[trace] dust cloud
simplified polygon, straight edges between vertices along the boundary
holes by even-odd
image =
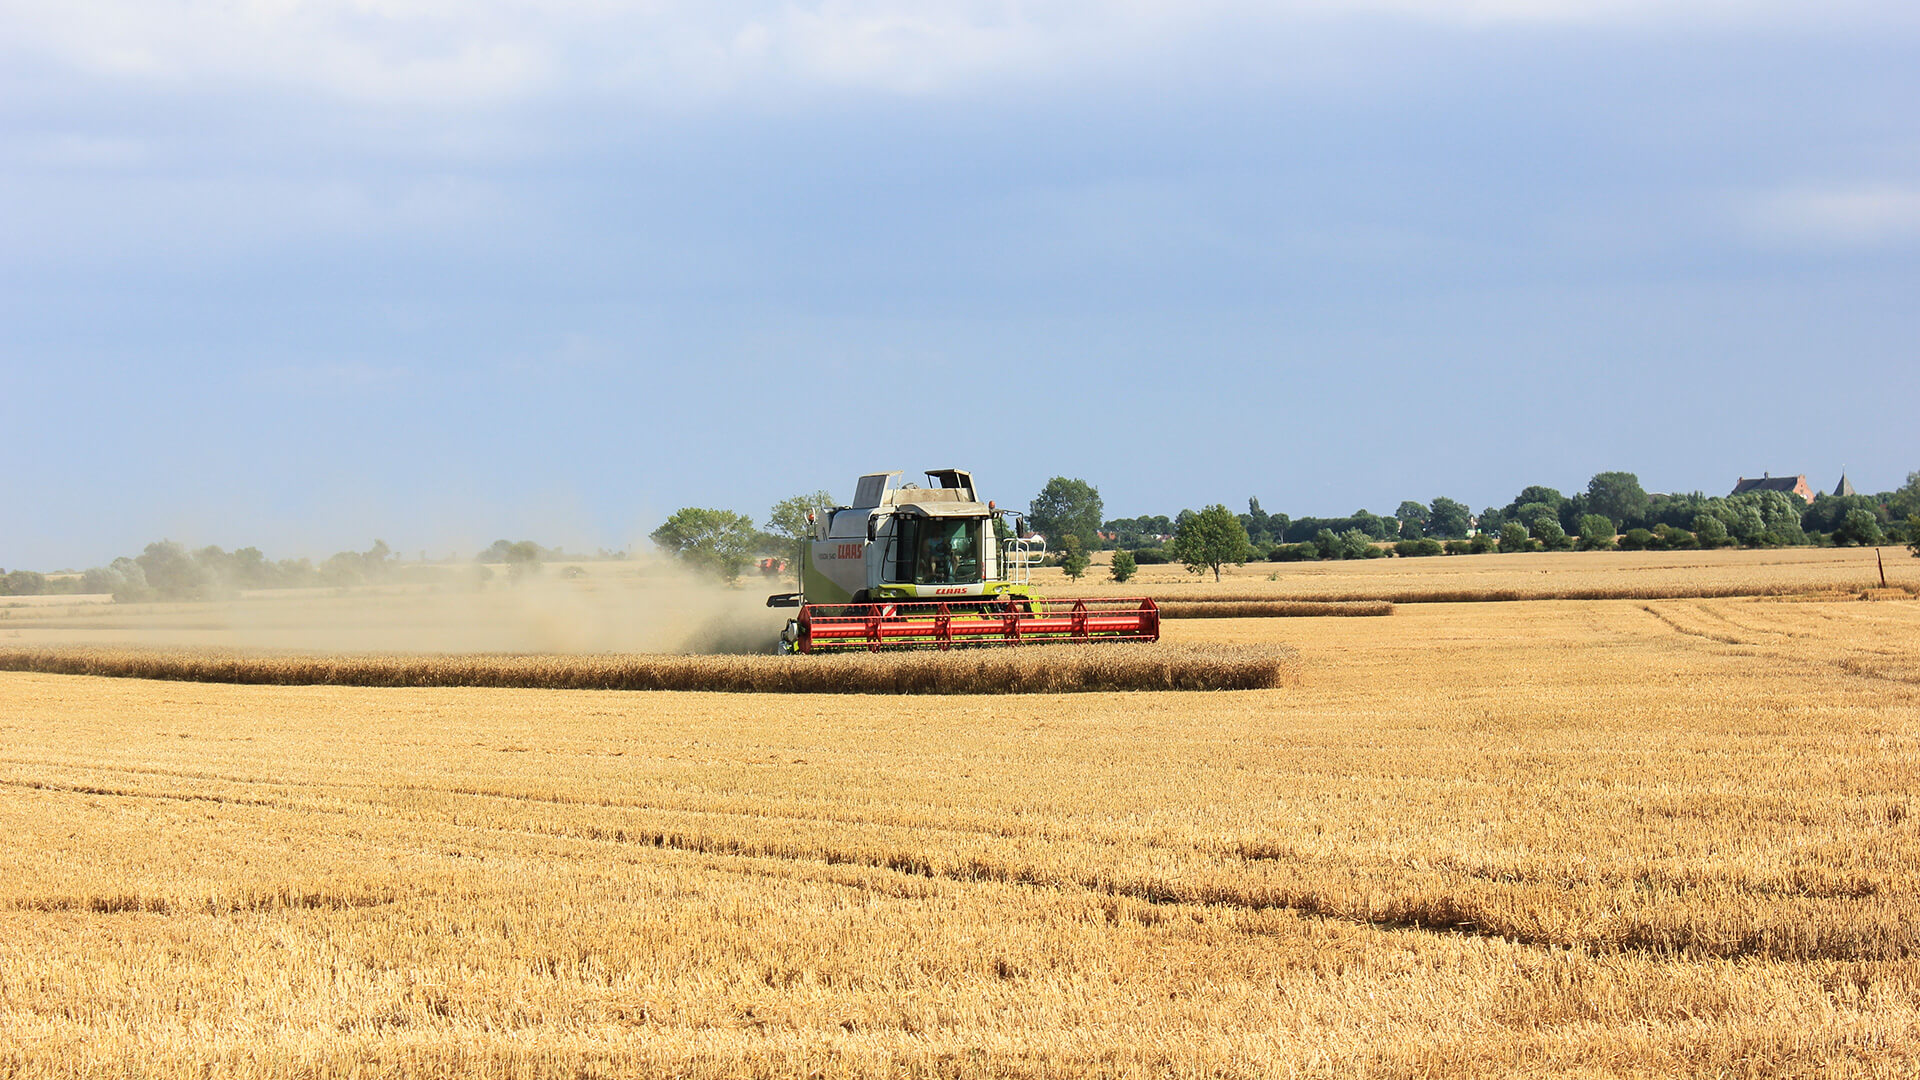
[[[0,644],[99,644],[220,647],[332,653],[760,653],[776,651],[780,631],[791,611],[765,607],[767,594],[792,590],[792,578],[767,578],[749,571],[735,587],[692,573],[662,558],[546,565],[515,580],[498,567],[489,581],[450,567],[442,580],[426,584],[356,586],[351,588],[262,590],[216,601],[127,604],[81,604],[23,612],[0,622]]]

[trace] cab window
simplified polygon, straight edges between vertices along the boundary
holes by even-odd
[[[981,581],[981,522],[977,519],[928,519],[920,522],[917,539],[914,581],[918,584],[969,584]]]

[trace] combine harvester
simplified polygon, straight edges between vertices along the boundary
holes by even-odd
[[[799,607],[781,636],[785,651],[805,653],[837,651],[1107,641],[1157,641],[1160,613],[1151,598],[1041,599],[1030,588],[1031,570],[1045,554],[1045,539],[1025,536],[1020,519],[1010,531],[995,504],[978,502],[970,473],[949,468],[925,473],[934,487],[898,483],[899,471],[865,475],[859,480],[852,506],[836,507],[809,517],[813,536],[800,544],[800,592],[768,596],[768,607]]]

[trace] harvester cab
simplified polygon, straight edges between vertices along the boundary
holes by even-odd
[[[928,486],[900,482],[900,471],[867,474],[859,479],[852,505],[822,509],[813,516],[811,536],[800,543],[800,592],[769,596],[768,607],[800,607],[781,639],[789,651],[810,652],[825,648],[946,647],[955,641],[1004,643],[1050,639],[1046,626],[1034,621],[1055,602],[1041,601],[1031,590],[1032,571],[1045,554],[1045,540],[1027,535],[1018,517],[1009,529],[1006,512],[978,499],[970,472],[956,469],[927,470]],[[1157,637],[1157,612],[1152,613],[1152,637]],[[1146,636],[1139,626],[1134,633],[1103,636]],[[1104,606],[1107,600],[1077,602]]]

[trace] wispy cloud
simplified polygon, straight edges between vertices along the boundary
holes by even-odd
[[[1181,48],[1184,41],[1278,34],[1357,16],[1435,25],[1818,26],[1853,24],[1920,26],[1914,6],[1888,0],[1839,0],[1816,6],[1790,0],[1700,0],[1686,5],[1640,0],[1138,0],[1132,2],[984,0],[558,0],[90,0],[86,3],[0,0],[0,41],[96,75],[190,84],[234,82],[287,86],[350,99],[460,106],[570,90],[613,90],[671,97],[814,85],[910,94],[962,87],[1004,76],[1055,77],[1093,70],[1120,74],[1144,56]]]
[[[526,25],[536,13],[531,5],[475,3],[471,5],[405,0],[107,0],[82,4],[45,4],[0,0],[0,34],[17,50],[36,53],[94,75],[192,86],[233,83],[293,86],[343,98],[428,103],[461,103],[519,96],[543,82],[547,39]]]
[[[1813,6],[1798,0],[1690,0],[1686,4],[1665,0],[1295,0],[1279,7],[1290,14],[1364,11],[1394,13],[1433,22],[1478,25],[1501,24],[1593,24],[1694,26],[1715,24],[1737,26],[1824,25],[1863,21],[1877,23],[1899,22],[1911,26],[1916,21],[1904,5],[1873,0],[1836,0]]]
[[[1850,185],[1796,187],[1737,198],[1738,219],[1748,235],[1764,244],[1834,248],[1866,248],[1908,244],[1920,240],[1920,184],[1867,183]]]

